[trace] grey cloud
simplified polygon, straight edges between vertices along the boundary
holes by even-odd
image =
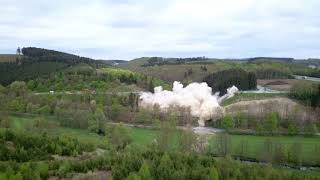
[[[320,7],[320,2],[316,0],[305,1],[301,0],[285,0],[281,1],[273,0],[245,0],[240,4],[230,0],[226,0],[228,9],[221,11],[219,5],[223,2],[216,0],[204,0],[200,2],[195,0],[170,0],[158,1],[136,0],[94,0],[90,1],[60,0],[53,1],[45,0],[31,0],[27,1],[9,0],[0,0],[2,5],[0,9],[0,53],[10,53],[18,46],[36,46],[66,51],[84,56],[88,56],[96,58],[127,59],[144,56],[186,57],[191,56],[230,57],[269,56],[312,57],[320,57],[317,50],[320,45],[315,39],[320,36],[320,15],[316,7]]]

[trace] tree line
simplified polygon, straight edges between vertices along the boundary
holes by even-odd
[[[142,67],[145,67],[159,65],[171,65],[184,64],[190,62],[194,62],[205,61],[209,60],[208,58],[204,57],[199,57],[181,58],[170,58],[156,57],[152,57],[148,59],[147,62],[142,65]]]
[[[313,107],[320,107],[320,83],[302,82],[301,82],[293,85],[293,86],[290,90],[289,96],[293,98],[301,101],[307,104],[307,105],[311,105]]]
[[[227,93],[227,88],[232,87],[233,85],[237,87],[240,90],[247,90],[256,89],[257,81],[256,75],[254,73],[250,72],[249,73],[241,69],[227,69],[229,70],[218,71],[220,72],[209,74],[211,75],[206,76],[203,80],[205,82],[211,87],[213,92],[217,92],[219,91],[222,95],[226,93]]]

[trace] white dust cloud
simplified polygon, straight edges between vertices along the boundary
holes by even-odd
[[[199,118],[199,125],[204,127],[204,121],[212,119],[217,113],[221,112],[221,108],[219,104],[222,100],[226,99],[233,96],[233,94],[239,90],[234,86],[227,90],[227,94],[221,97],[218,96],[219,92],[214,95],[212,93],[212,89],[205,83],[191,83],[185,87],[179,82],[175,81],[173,84],[173,91],[163,90],[161,86],[154,88],[154,93],[147,92],[143,92],[140,97],[140,106],[144,108],[151,108],[157,104],[162,111],[166,111],[170,107],[190,107],[191,115]]]

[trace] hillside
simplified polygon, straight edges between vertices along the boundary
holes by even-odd
[[[96,61],[92,59],[78,56],[76,55],[50,50],[38,48],[31,47],[27,47],[22,49],[23,56],[22,56],[17,59],[15,55],[3,56],[3,62],[0,62],[0,84],[7,85],[14,81],[19,80],[27,80],[45,75],[49,75],[50,73],[57,72],[66,68],[74,66],[82,63],[87,64],[93,67],[103,67],[108,66],[100,61]]]
[[[249,72],[254,72],[258,79],[284,79],[293,78],[294,74],[308,75],[318,77],[319,75],[320,69],[313,69],[307,66],[308,64],[308,60],[300,60],[298,64],[297,61],[293,61],[290,59],[282,58],[273,59],[261,58],[234,60],[200,59],[174,59],[153,58],[144,57],[129,61],[129,63],[122,66],[123,67],[138,72],[172,82],[176,80],[184,83],[188,83],[196,81],[198,82],[203,80],[209,74],[232,68],[239,68]],[[316,60],[312,60],[311,64]]]

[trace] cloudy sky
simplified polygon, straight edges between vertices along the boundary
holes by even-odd
[[[262,56],[293,57],[297,58],[320,57],[320,0],[314,0],[26,0],[0,0],[0,53],[14,53],[17,46],[34,46],[64,51],[94,58],[111,59],[131,59],[144,56],[184,57],[202,56],[226,58]]]

